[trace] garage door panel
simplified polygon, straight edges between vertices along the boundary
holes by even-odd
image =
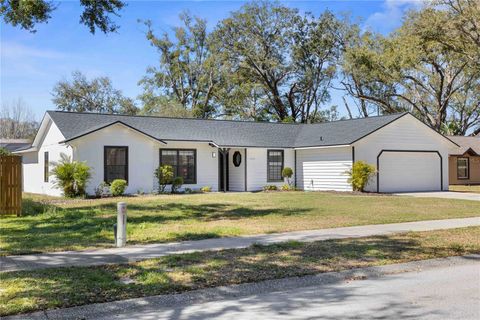
[[[433,152],[383,152],[379,159],[379,192],[398,192],[421,191],[436,191],[441,190],[441,176],[440,159],[438,154]]]
[[[329,190],[337,190],[342,191],[351,190],[351,186],[348,182],[348,174],[345,172],[351,169],[352,161],[352,149],[349,147],[337,147],[339,148],[297,150],[297,179],[298,187],[308,191]]]

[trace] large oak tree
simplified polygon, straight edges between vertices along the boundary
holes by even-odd
[[[329,87],[335,74],[336,60],[338,55],[337,38],[338,22],[330,12],[326,12],[317,18],[307,14],[303,16],[295,9],[268,2],[256,2],[247,4],[219,23],[214,33],[216,42],[219,46],[222,60],[230,81],[239,85],[254,87],[254,94],[260,93],[263,99],[257,99],[256,103],[261,103],[262,113],[268,113],[271,119],[282,121],[305,121],[318,119],[320,108],[329,98]]]

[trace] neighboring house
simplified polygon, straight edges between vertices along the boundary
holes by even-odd
[[[29,139],[0,139],[0,147],[6,149],[11,152],[16,151],[23,149],[28,148],[31,146],[31,140]]]
[[[461,147],[455,149],[450,155],[449,160],[449,176],[450,184],[455,185],[461,185],[480,184],[480,136],[473,137],[453,136],[448,137]]]
[[[103,181],[109,182],[120,177],[128,181],[127,192],[134,193],[138,191],[151,192],[157,187],[154,171],[160,164],[172,165],[176,174],[184,178],[184,187],[195,189],[209,185],[214,191],[256,191],[269,184],[283,185],[281,174],[283,167],[291,167],[294,171],[294,182],[298,188],[309,191],[322,190],[351,191],[347,173],[355,160],[363,160],[378,167],[378,172],[368,185],[367,190],[374,192],[390,192],[436,190],[448,190],[448,156],[451,150],[458,146],[408,113],[316,124],[289,124],[219,120],[205,120],[48,111],[43,118],[40,128],[30,149],[17,152],[23,156],[24,178],[24,191],[57,195],[61,192],[54,188],[53,177],[48,177],[52,161],[58,161],[61,152],[79,161],[85,161],[92,169],[92,177],[87,188],[87,193],[93,193],[95,188]]]

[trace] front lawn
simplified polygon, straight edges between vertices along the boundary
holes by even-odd
[[[463,192],[475,193],[479,193],[480,195],[480,185],[468,185],[470,186],[464,185],[450,185],[449,188],[450,191]]]
[[[22,217],[0,217],[0,255],[66,250],[77,250],[96,247],[108,247],[114,245],[113,225],[116,221],[116,202],[125,200],[128,204],[128,244],[139,244],[188,240],[266,233],[360,225],[480,216],[480,203],[462,200],[417,198],[377,195],[358,195],[346,193],[292,192],[274,193],[222,193],[129,197],[121,199],[77,200],[48,199],[44,200],[38,196],[24,195],[24,208],[26,215]]]
[[[447,230],[412,233],[354,239],[331,240],[308,243],[291,242],[266,246],[255,245],[245,249],[235,249],[175,255],[128,264],[93,267],[75,267],[13,272],[0,274],[0,316],[46,309],[64,307],[162,294],[176,293],[204,288],[305,275],[356,268],[459,255],[480,253],[480,227],[472,227]]]

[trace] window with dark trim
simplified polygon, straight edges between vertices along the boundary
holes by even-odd
[[[467,158],[457,158],[457,178],[460,179],[469,179],[469,158],[465,157]]]
[[[282,150],[268,150],[267,153],[267,178],[268,182],[279,182],[283,181],[282,176],[282,172],[284,164],[284,151]]]
[[[124,146],[104,146],[104,182],[109,183],[116,179],[122,179],[128,181],[128,147]]]
[[[235,151],[237,152],[234,152],[233,157],[233,163],[235,167],[239,167],[241,163],[241,153],[239,151]]]
[[[173,169],[174,177],[181,176],[184,180],[184,184],[196,184],[196,149],[160,149],[160,165],[170,165]]]
[[[44,182],[49,182],[49,152],[44,152]]]

